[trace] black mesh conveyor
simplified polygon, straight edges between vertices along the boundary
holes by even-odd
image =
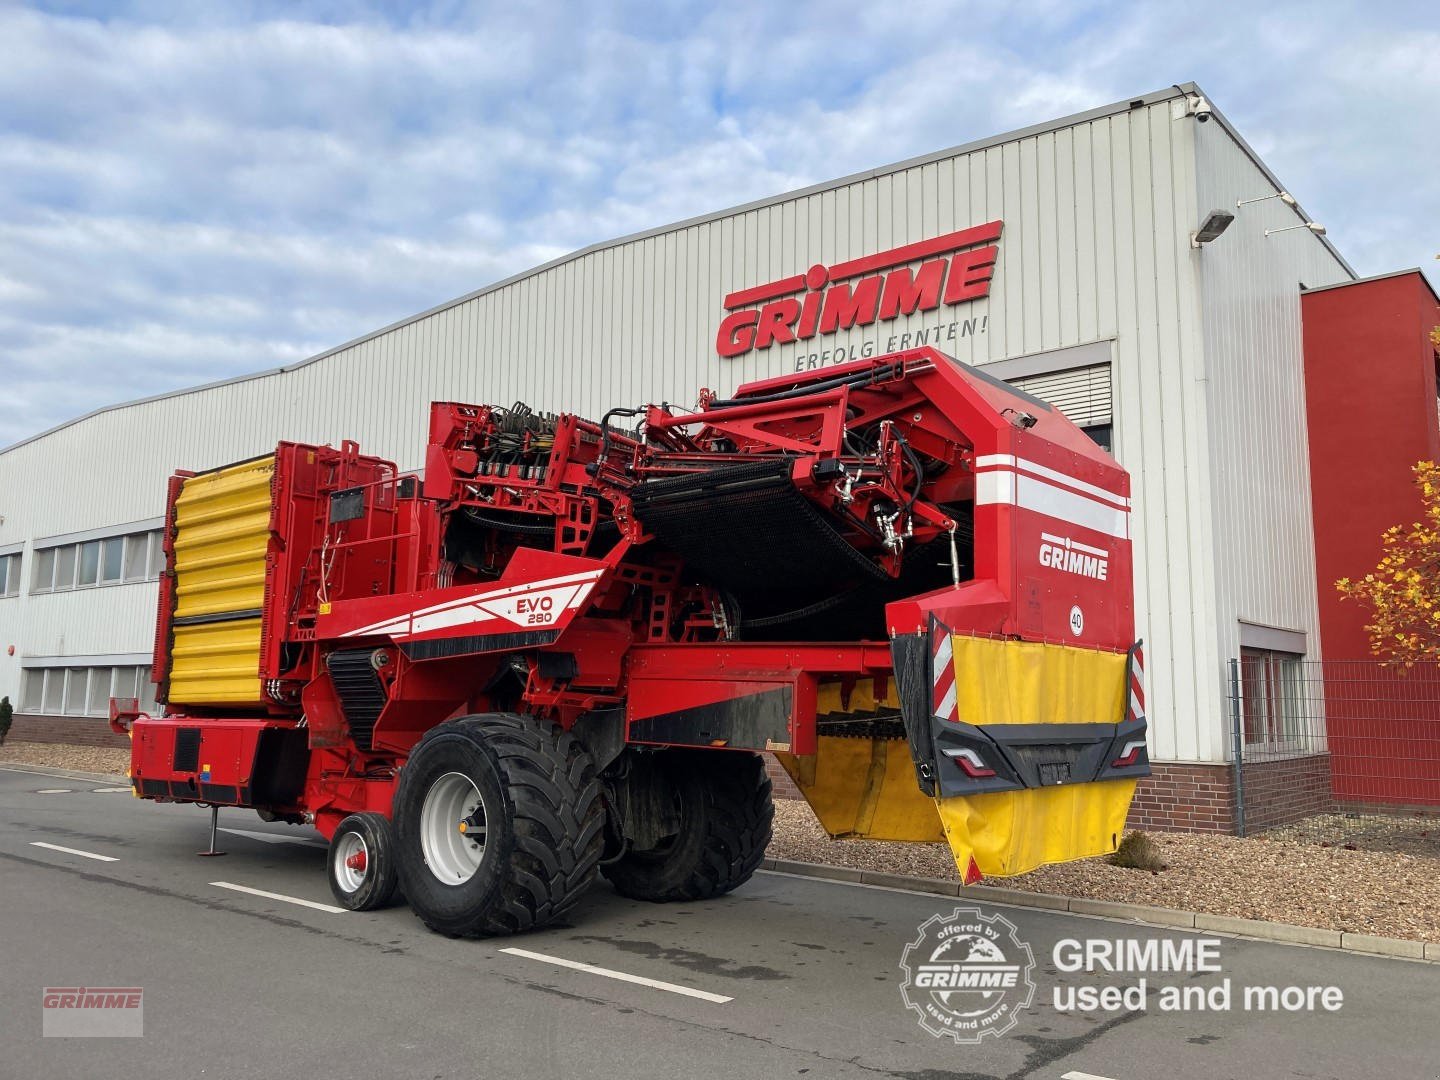
[[[791,481],[792,460],[781,458],[721,467],[690,475],[645,482],[630,491],[636,516],[664,547],[682,557],[696,578],[739,599],[746,619],[786,612],[851,589],[865,581],[888,581],[886,572],[848,542]]]

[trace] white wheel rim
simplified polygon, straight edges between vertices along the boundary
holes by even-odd
[[[360,833],[351,831],[345,834],[336,846],[335,857],[335,872],[337,880],[342,890],[348,894],[358,891],[365,882],[370,866],[370,858],[368,847]],[[350,864],[355,860],[361,864],[358,869]]]
[[[436,879],[447,885],[461,885],[472,878],[484,858],[486,816],[480,792],[474,782],[463,773],[449,772],[437,778],[424,798],[420,818],[420,839],[425,862]]]

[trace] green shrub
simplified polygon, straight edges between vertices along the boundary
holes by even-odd
[[[0,744],[3,744],[11,727],[13,715],[13,708],[8,696],[0,697]]]
[[[1163,860],[1155,843],[1145,832],[1133,831],[1123,837],[1110,861],[1113,865],[1153,872],[1158,872],[1165,869],[1167,865]]]

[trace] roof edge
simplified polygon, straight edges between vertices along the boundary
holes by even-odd
[[[1421,267],[1417,266],[1369,276],[1355,278],[1349,281],[1305,288],[1301,294],[1305,295],[1411,275],[1416,275],[1439,305],[1440,295]]]

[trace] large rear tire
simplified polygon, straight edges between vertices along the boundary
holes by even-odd
[[[594,879],[602,849],[604,813],[600,787],[590,755],[576,739],[548,722],[513,714],[491,714],[462,718],[433,728],[419,741],[402,771],[395,802],[397,864],[401,886],[415,913],[431,929],[449,936],[491,936],[521,932],[548,924],[566,913]]]
[[[772,833],[774,811],[771,786],[760,755],[718,750],[701,751],[669,750],[655,756],[662,768],[652,771],[676,801],[679,830],[648,850],[630,850],[600,870],[620,894],[630,898],[654,902],[692,901],[723,895],[748,881],[762,861]]]

